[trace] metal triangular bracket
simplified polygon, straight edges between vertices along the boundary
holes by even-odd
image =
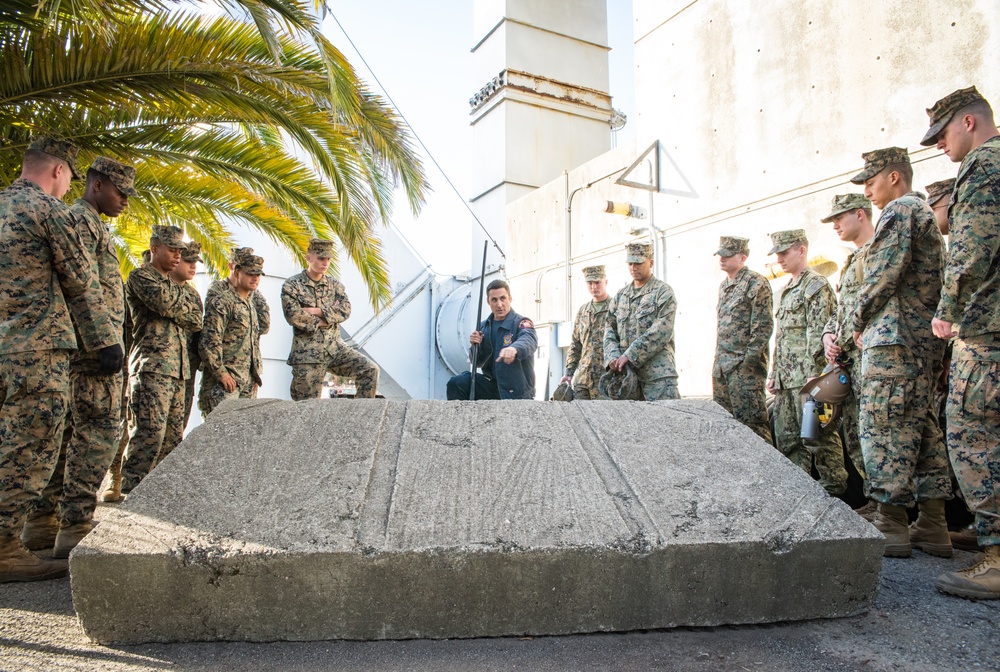
[[[615,183],[624,186],[655,192],[659,192],[659,141],[655,140],[631,165],[629,165]],[[631,175],[644,161],[652,152],[652,185],[648,180],[644,182],[636,182],[628,179]]]

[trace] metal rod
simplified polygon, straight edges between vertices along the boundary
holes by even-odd
[[[480,285],[480,290],[476,322],[474,329],[478,331],[482,321],[482,312],[485,282],[485,275],[488,247],[489,241],[484,241],[484,246]],[[471,371],[469,401],[475,401],[475,391],[477,363],[479,344],[473,344],[471,354]]]

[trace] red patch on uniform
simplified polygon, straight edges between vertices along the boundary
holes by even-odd
[[[524,318],[519,323],[517,328],[522,329],[534,328],[533,322],[529,318]]]

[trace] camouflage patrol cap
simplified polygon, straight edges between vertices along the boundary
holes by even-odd
[[[582,272],[586,282],[598,282],[606,277],[605,266],[603,265],[596,266],[585,267]]]
[[[945,197],[950,197],[955,188],[956,178],[950,178],[945,180],[939,181],[926,186],[927,194],[927,204],[932,206],[938,201]]]
[[[631,242],[626,244],[627,258],[627,263],[641,263],[649,260],[653,258],[653,247],[651,243],[645,242]]]
[[[326,240],[315,238],[309,241],[307,253],[315,254],[318,258],[331,258],[333,255],[333,248],[334,242],[330,240]]]
[[[820,220],[824,223],[829,223],[840,214],[861,208],[871,211],[872,206],[871,201],[862,194],[854,193],[834,195],[830,214]]]
[[[550,401],[557,401],[572,402],[575,397],[574,392],[569,382],[561,382],[551,396]]]
[[[721,236],[718,250],[713,254],[722,257],[730,257],[738,254],[749,255],[749,239],[733,236]]]
[[[157,225],[152,227],[151,238],[155,238],[168,247],[174,249],[182,249],[186,248],[186,244],[183,239],[183,232],[179,227],[164,225]]]
[[[89,168],[106,176],[122,194],[131,197],[137,196],[137,192],[134,187],[134,182],[136,171],[134,167],[107,157],[100,156],[96,158]]]
[[[910,164],[907,148],[891,147],[872,151],[861,154],[865,162],[865,168],[849,180],[855,184],[863,184],[869,179],[878,174],[888,166],[893,164],[902,163]]]
[[[643,400],[638,377],[634,368],[630,365],[626,365],[623,371],[619,372],[609,370],[600,377],[598,384],[598,391],[604,398],[618,401],[625,400]]]
[[[79,148],[69,142],[61,140],[48,136],[39,136],[31,140],[28,149],[45,153],[67,162],[70,168],[73,180],[79,180],[83,178],[76,168],[76,162],[79,152]]]
[[[186,244],[181,253],[181,259],[186,262],[202,262],[203,260],[200,255],[201,251],[201,244],[195,241],[191,241]]]
[[[786,250],[798,243],[807,244],[808,240],[804,229],[794,229],[792,230],[784,230],[770,234],[773,245],[772,249],[768,253],[769,256]]]
[[[141,253],[141,257],[144,264],[150,263],[151,259],[151,254],[148,248]]]
[[[249,255],[242,258],[235,268],[248,275],[265,275],[263,268],[264,259],[259,256]]]
[[[231,250],[229,258],[229,263],[235,267],[246,261],[244,260],[252,259],[254,250],[250,247],[236,247]]]
[[[937,101],[932,108],[926,110],[930,120],[930,127],[920,142],[921,146],[932,146],[936,144],[938,136],[957,111],[970,104],[984,99],[974,86],[968,88],[957,90]]]

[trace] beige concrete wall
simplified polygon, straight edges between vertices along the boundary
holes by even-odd
[[[954,175],[958,167],[934,149],[918,145],[928,123],[925,109],[952,90],[974,84],[995,104],[1000,104],[1000,3],[995,0],[922,0],[903,3],[886,0],[775,0],[751,3],[744,0],[636,0],[634,6],[637,149],[660,140],[661,188],[653,206],[653,222],[665,231],[667,279],[678,295],[677,350],[682,394],[709,394],[712,357],[714,352],[717,288],[723,277],[712,254],[721,234],[741,235],[751,239],[750,266],[761,271],[770,260],[768,232],[790,228],[807,228],[813,252],[841,261],[848,251],[828,226],[820,223],[834,194],[862,190],[847,182],[862,166],[861,152],[896,145],[910,149],[917,188]],[[546,245],[534,253],[519,243],[511,271],[513,276],[559,260],[562,250]],[[573,255],[582,257],[608,244],[607,232],[573,244]],[[511,205],[509,231],[518,231],[528,204]],[[558,181],[528,198],[544,201],[560,190]],[[585,298],[582,286],[574,292],[574,310]],[[783,279],[771,283],[777,292],[787,282]],[[543,306],[560,301],[543,295]],[[556,220],[536,226],[560,228]],[[619,232],[617,243],[629,239]]]

